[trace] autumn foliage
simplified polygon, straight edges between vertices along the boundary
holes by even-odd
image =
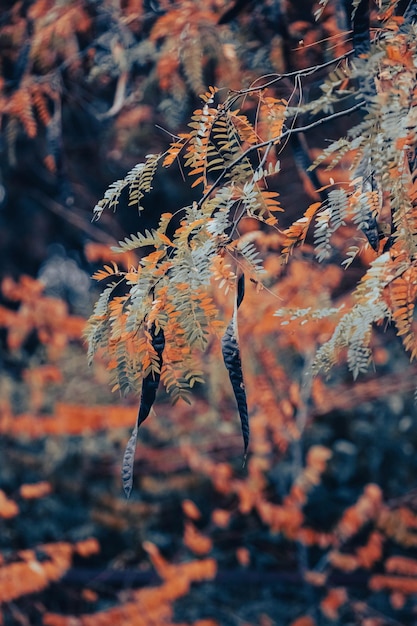
[[[14,172],[27,172],[30,159],[53,200],[28,188],[28,197],[80,232],[77,279],[70,280],[77,263],[58,278],[68,286],[65,292],[52,290],[51,263],[28,275],[2,268],[0,313],[0,623],[54,626],[133,625],[233,626],[239,624],[318,626],[353,623],[374,626],[412,623],[417,609],[416,393],[416,176],[416,13],[413,2],[339,3],[188,1],[61,2],[38,0],[13,3],[0,20],[0,100],[4,141],[4,185],[11,194]],[[92,165],[76,146],[87,111],[96,161]],[[88,271],[95,284],[79,306],[77,281]]]

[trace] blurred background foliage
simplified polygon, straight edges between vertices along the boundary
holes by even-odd
[[[145,0],[26,0],[5,3],[0,18],[0,108],[2,119],[0,146],[0,534],[0,623],[29,625],[150,624],[327,626],[334,623],[373,626],[416,623],[417,539],[415,365],[410,365],[392,328],[375,330],[374,369],[354,383],[344,366],[335,369],[330,379],[311,378],[309,371],[315,348],[331,331],[328,320],[282,326],[274,313],[280,306],[307,307],[340,300],[369,262],[365,255],[344,273],[336,263],[318,267],[308,256],[296,256],[287,267],[277,259],[281,239],[246,220],[241,230],[251,231],[264,258],[271,290],[249,292],[240,311],[240,332],[252,433],[250,456],[244,469],[238,420],[216,340],[201,359],[207,383],[196,387],[192,405],[172,404],[162,395],[140,436],[131,501],[124,500],[120,476],[121,457],[137,412],[137,398],[112,395],[104,363],[87,367],[83,329],[96,297],[89,276],[104,261],[112,260],[107,246],[129,233],[153,226],[164,211],[174,211],[189,200],[179,170],[158,175],[142,215],[122,203],[117,215],[107,212],[99,223],[91,223],[91,211],[107,186],[149,153],[164,150],[173,136],[182,130],[208,84],[227,90],[247,87],[258,78],[325,63],[350,48],[348,20],[343,2],[330,2],[319,21],[314,20],[315,3],[307,1]],[[317,196],[289,146],[282,153],[282,174],[277,182],[286,225]],[[311,154],[344,131],[342,119],[307,137]],[[325,73],[318,71],[303,83],[303,98],[318,92]],[[283,82],[275,95],[289,99],[294,85]],[[228,298],[218,304],[230,311]]]

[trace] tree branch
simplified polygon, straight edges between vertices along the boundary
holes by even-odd
[[[279,136],[251,146],[232,162],[225,166],[223,170],[216,180],[203,195],[197,204],[198,207],[201,207],[230,171],[246,158],[256,151],[262,148],[269,148],[273,145],[294,134],[302,133],[318,127],[324,123],[346,115],[349,115],[364,106],[365,102],[361,100],[350,108],[338,111],[324,118],[321,118],[304,126],[290,128],[285,131]]]

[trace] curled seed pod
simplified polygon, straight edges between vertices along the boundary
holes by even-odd
[[[244,444],[244,458],[246,459],[247,450],[249,443],[249,421],[247,404],[240,353],[238,341],[237,326],[237,311],[244,297],[244,275],[242,274],[238,280],[236,297],[234,314],[221,340],[223,360],[228,371],[239,413]]]
[[[138,431],[139,427],[148,416],[155,400],[156,394],[160,380],[160,374],[163,362],[163,353],[165,346],[165,336],[161,327],[157,334],[154,323],[150,330],[152,345],[157,355],[158,365],[158,371],[153,370],[142,381],[141,399],[136,424],[126,447],[122,464],[122,477],[123,487],[127,498],[129,498],[132,489],[133,481],[133,469]]]

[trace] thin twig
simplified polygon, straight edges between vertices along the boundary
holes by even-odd
[[[298,77],[308,76],[318,71],[345,59],[352,55],[354,51],[352,49],[346,53],[326,62],[300,70],[296,70],[281,74],[276,75],[276,77],[265,83],[255,88],[255,86],[240,90],[229,90],[239,96],[245,95],[249,93],[263,90],[284,79],[290,78],[295,76]],[[255,80],[259,80],[263,77],[260,77]]]

